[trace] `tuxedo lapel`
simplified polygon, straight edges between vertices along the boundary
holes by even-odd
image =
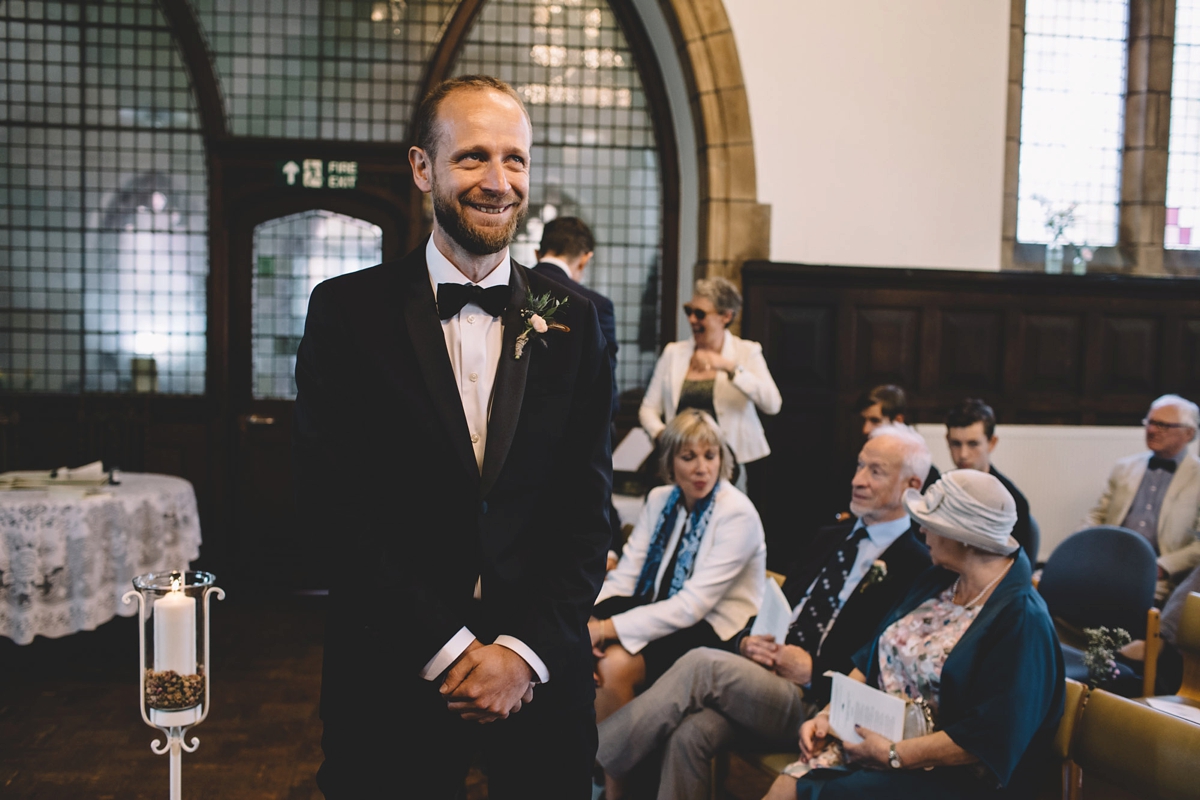
[[[527,284],[524,268],[513,262],[510,279],[510,299],[504,318],[503,342],[493,392],[480,489],[480,499],[485,498],[497,479],[503,467],[514,438],[523,401],[529,363],[537,350],[530,341],[520,360],[514,356],[516,339],[524,330],[525,322],[521,315],[527,292]]]
[[[424,249],[420,248],[398,268],[398,278],[405,327],[414,349],[425,384],[431,396],[433,405],[446,432],[448,440],[471,479],[478,480],[479,471],[470,442],[470,435],[440,322],[424,256]]]

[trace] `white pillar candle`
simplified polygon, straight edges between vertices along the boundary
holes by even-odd
[[[172,670],[181,675],[196,674],[196,628],[195,599],[180,591],[172,591],[156,599],[153,609],[154,629],[154,670],[159,672]]]

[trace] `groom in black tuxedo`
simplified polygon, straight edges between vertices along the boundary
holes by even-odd
[[[314,289],[297,362],[295,469],[302,517],[321,528],[334,563],[321,700],[324,759],[317,781],[328,798],[456,797],[471,757],[482,753],[492,798],[587,798],[596,744],[591,657],[586,623],[604,573],[611,475],[609,434],[611,374],[595,311],[587,298],[509,261],[508,248],[527,208],[532,130],[521,100],[506,83],[482,76],[467,76],[436,87],[419,108],[409,157],[415,184],[434,199],[433,237],[404,259],[328,280]],[[526,297],[548,293],[567,305],[533,317]]]

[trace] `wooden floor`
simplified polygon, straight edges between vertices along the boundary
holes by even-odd
[[[154,755],[149,747],[157,732],[144,724],[138,710],[137,621],[120,617],[97,630],[55,640],[38,639],[22,648],[0,637],[0,796],[7,798],[162,799],[168,792],[168,755]],[[198,751],[183,756],[183,795],[189,799],[306,800],[322,797],[312,780],[321,761],[320,741],[321,725],[317,715],[323,631],[322,598],[296,598],[283,604],[239,603],[233,598],[212,602],[212,707],[208,718],[192,732],[201,740]]]

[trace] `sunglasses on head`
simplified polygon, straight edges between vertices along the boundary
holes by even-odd
[[[687,317],[690,318],[694,316],[697,320],[702,322],[706,317],[708,312],[702,309],[696,308],[690,305],[684,305],[683,308]]]

